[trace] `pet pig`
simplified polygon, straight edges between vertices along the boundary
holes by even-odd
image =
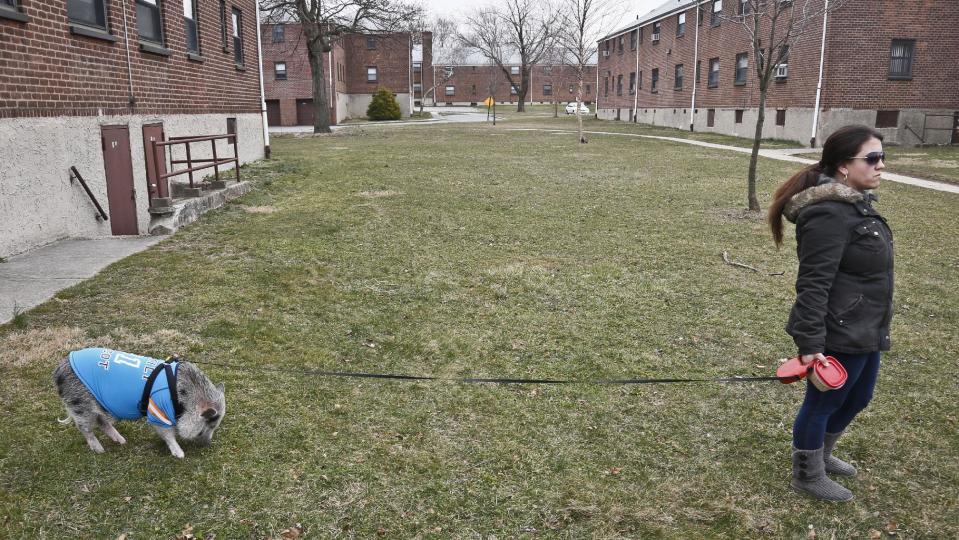
[[[94,452],[101,453],[105,450],[93,432],[99,426],[107,436],[117,443],[124,444],[126,439],[112,426],[116,420],[134,420],[145,416],[175,457],[183,458],[184,454],[175,437],[203,445],[209,444],[225,413],[224,384],[214,385],[195,364],[185,361],[161,360],[103,348],[89,348],[70,353],[54,371],[55,384],[69,416],[62,423],[74,422]]]

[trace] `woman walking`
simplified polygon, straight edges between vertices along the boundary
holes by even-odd
[[[825,141],[820,162],[805,168],[777,188],[767,216],[775,243],[780,247],[783,239],[783,217],[795,224],[799,264],[795,300],[785,329],[793,338],[803,365],[828,355],[837,358],[849,373],[846,384],[838,390],[821,391],[808,382],[805,398],[793,424],[792,487],[816,498],[833,501],[851,501],[853,493],[827,475],[856,476],[856,468],[832,455],[833,448],[849,423],[871,401],[880,363],[880,351],[889,351],[893,288],[893,235],[885,219],[872,206],[876,199],[872,192],[880,183],[880,173],[885,167],[881,133],[869,127],[853,125],[839,129]]]

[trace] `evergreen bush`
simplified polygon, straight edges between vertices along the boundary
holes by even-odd
[[[368,119],[373,121],[392,120],[397,120],[401,119],[402,115],[399,104],[392,92],[385,88],[381,87],[373,97],[371,102],[367,110],[367,115]]]

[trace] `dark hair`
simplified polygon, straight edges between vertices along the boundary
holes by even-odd
[[[782,211],[789,200],[796,194],[817,184],[820,174],[834,176],[839,166],[846,162],[858,152],[862,145],[874,138],[883,141],[883,135],[875,129],[861,125],[850,125],[839,129],[831,134],[826,140],[823,146],[821,160],[817,163],[805,167],[779,186],[773,196],[773,200],[769,207],[767,217],[775,244],[779,247],[782,243],[783,234]]]

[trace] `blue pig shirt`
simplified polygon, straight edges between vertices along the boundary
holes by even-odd
[[[69,360],[73,371],[93,395],[102,407],[117,419],[133,420],[143,416],[140,410],[140,403],[144,396],[144,390],[152,372],[159,367],[160,371],[155,377],[146,406],[146,417],[150,423],[164,427],[176,426],[176,415],[175,396],[171,395],[175,388],[175,380],[171,383],[161,360],[103,348],[89,348],[69,353]],[[175,376],[178,363],[172,362],[171,367]]]

